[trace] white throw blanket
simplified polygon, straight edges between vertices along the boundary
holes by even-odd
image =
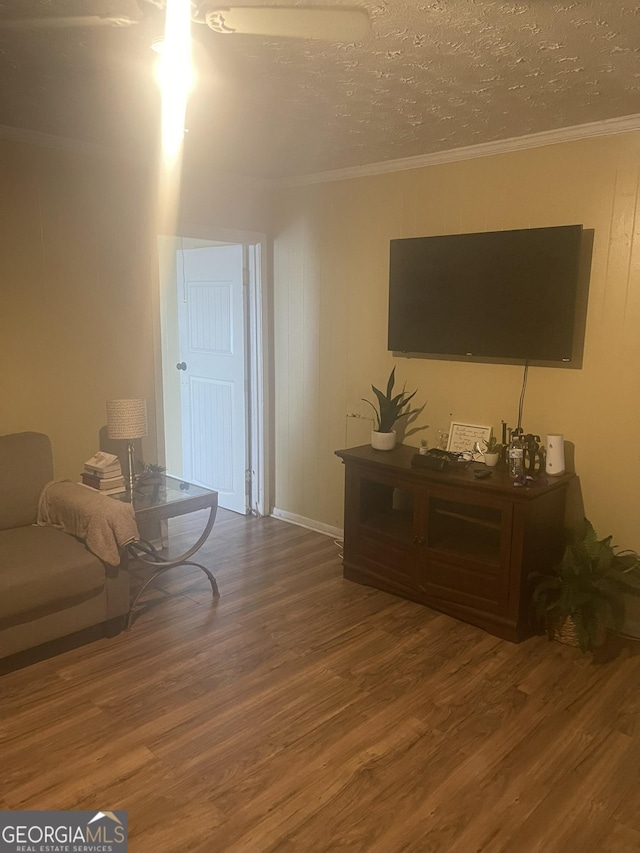
[[[120,548],[139,538],[134,511],[132,504],[110,498],[86,487],[66,480],[55,480],[45,484],[39,500],[37,524],[41,526],[51,525],[85,541],[87,547],[93,554],[106,563],[114,566],[120,564]]]

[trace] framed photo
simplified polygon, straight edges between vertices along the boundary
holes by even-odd
[[[488,441],[491,435],[492,427],[458,422],[451,422],[447,447],[447,450],[453,452],[472,452],[476,441],[480,445],[481,451],[485,449],[484,440]],[[482,456],[477,458],[481,460]]]

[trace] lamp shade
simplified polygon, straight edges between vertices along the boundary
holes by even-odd
[[[121,399],[107,401],[107,430],[109,439],[126,439],[130,440],[146,436],[148,432],[147,421],[146,399]]]

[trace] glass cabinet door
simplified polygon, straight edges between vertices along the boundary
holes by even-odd
[[[423,499],[418,489],[406,484],[388,482],[383,474],[380,478],[363,475],[359,477],[356,492],[357,520],[353,528],[353,538],[350,543],[358,557],[366,563],[368,575],[377,586],[406,594],[415,591],[416,549],[425,540],[419,536],[424,514],[421,510]]]
[[[432,496],[429,502],[427,532],[427,546],[435,551],[493,566],[499,566],[501,561],[503,519],[501,505],[485,505]]]
[[[377,536],[385,537],[402,544],[411,544],[415,537],[415,513],[416,497],[411,487],[400,487],[364,477],[360,479],[359,526]]]

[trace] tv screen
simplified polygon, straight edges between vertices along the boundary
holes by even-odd
[[[582,235],[582,225],[553,227],[390,240],[390,265],[388,348],[398,352],[494,360],[521,360],[571,363],[578,296],[578,281]]]

